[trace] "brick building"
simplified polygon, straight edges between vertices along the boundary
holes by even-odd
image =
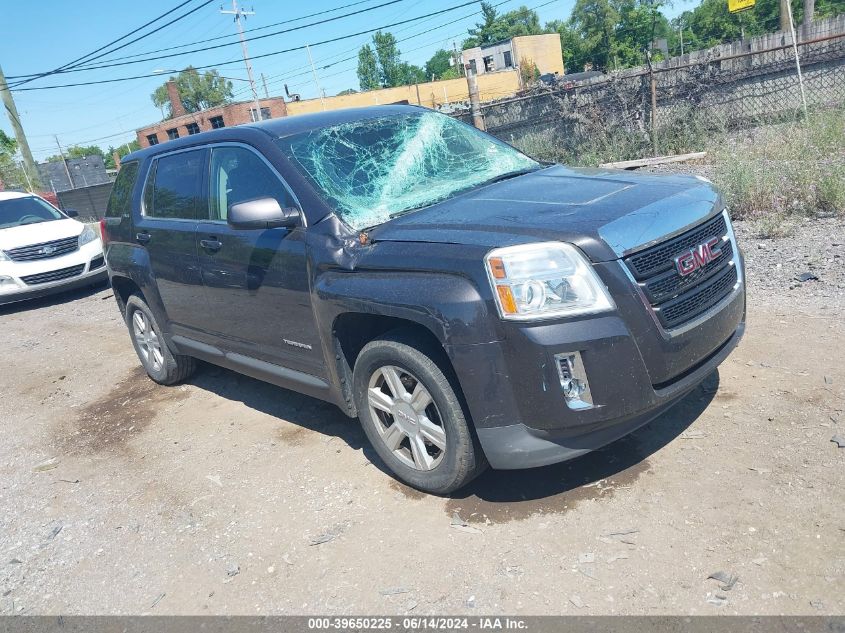
[[[147,147],[174,139],[224,127],[230,127],[252,122],[257,120],[254,101],[235,102],[193,113],[186,113],[180,99],[175,82],[168,82],[167,85],[173,117],[152,125],[136,130],[137,139],[141,147]],[[287,108],[284,99],[280,97],[259,100],[263,120],[287,116]]]

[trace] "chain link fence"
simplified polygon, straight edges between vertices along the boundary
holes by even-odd
[[[539,157],[585,164],[696,150],[717,131],[794,119],[801,116],[803,108],[794,50],[789,34],[778,33],[679,57],[652,65],[599,76],[579,83],[562,83],[536,89],[530,94],[481,106],[487,131]],[[839,16],[802,35],[805,39],[798,44],[806,100],[809,111],[845,106],[845,16]]]

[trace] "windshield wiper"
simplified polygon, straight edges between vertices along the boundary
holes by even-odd
[[[537,171],[542,167],[533,167],[531,168],[526,168],[501,174],[483,182],[482,185],[493,184],[505,180],[510,179],[530,173]]]
[[[432,202],[431,204],[427,204],[407,209],[395,212],[390,214],[388,218],[392,219],[414,212],[432,205],[437,202]]]

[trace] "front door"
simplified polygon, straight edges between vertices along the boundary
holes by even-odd
[[[209,177],[211,221],[200,222],[197,232],[197,243],[210,320],[206,329],[217,339],[216,344],[224,349],[321,377],[325,375],[322,353],[310,299],[306,256],[304,227],[244,230],[232,228],[226,221],[229,207],[240,202],[269,197],[275,198],[282,207],[296,207],[296,201],[278,174],[256,151],[241,145],[219,145],[211,149]]]
[[[204,179],[207,149],[178,152],[162,156],[153,162],[145,185],[142,215],[134,223],[134,239],[146,248],[161,301],[172,333],[193,329],[206,308],[196,241],[197,224],[200,217],[207,217],[207,202]]]

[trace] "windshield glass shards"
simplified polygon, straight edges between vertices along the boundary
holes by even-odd
[[[278,140],[282,148],[343,220],[356,230],[378,225],[399,214],[430,205],[510,173],[534,170],[540,167],[538,163],[507,145],[469,126],[447,116],[432,112],[367,119],[319,129]]]

